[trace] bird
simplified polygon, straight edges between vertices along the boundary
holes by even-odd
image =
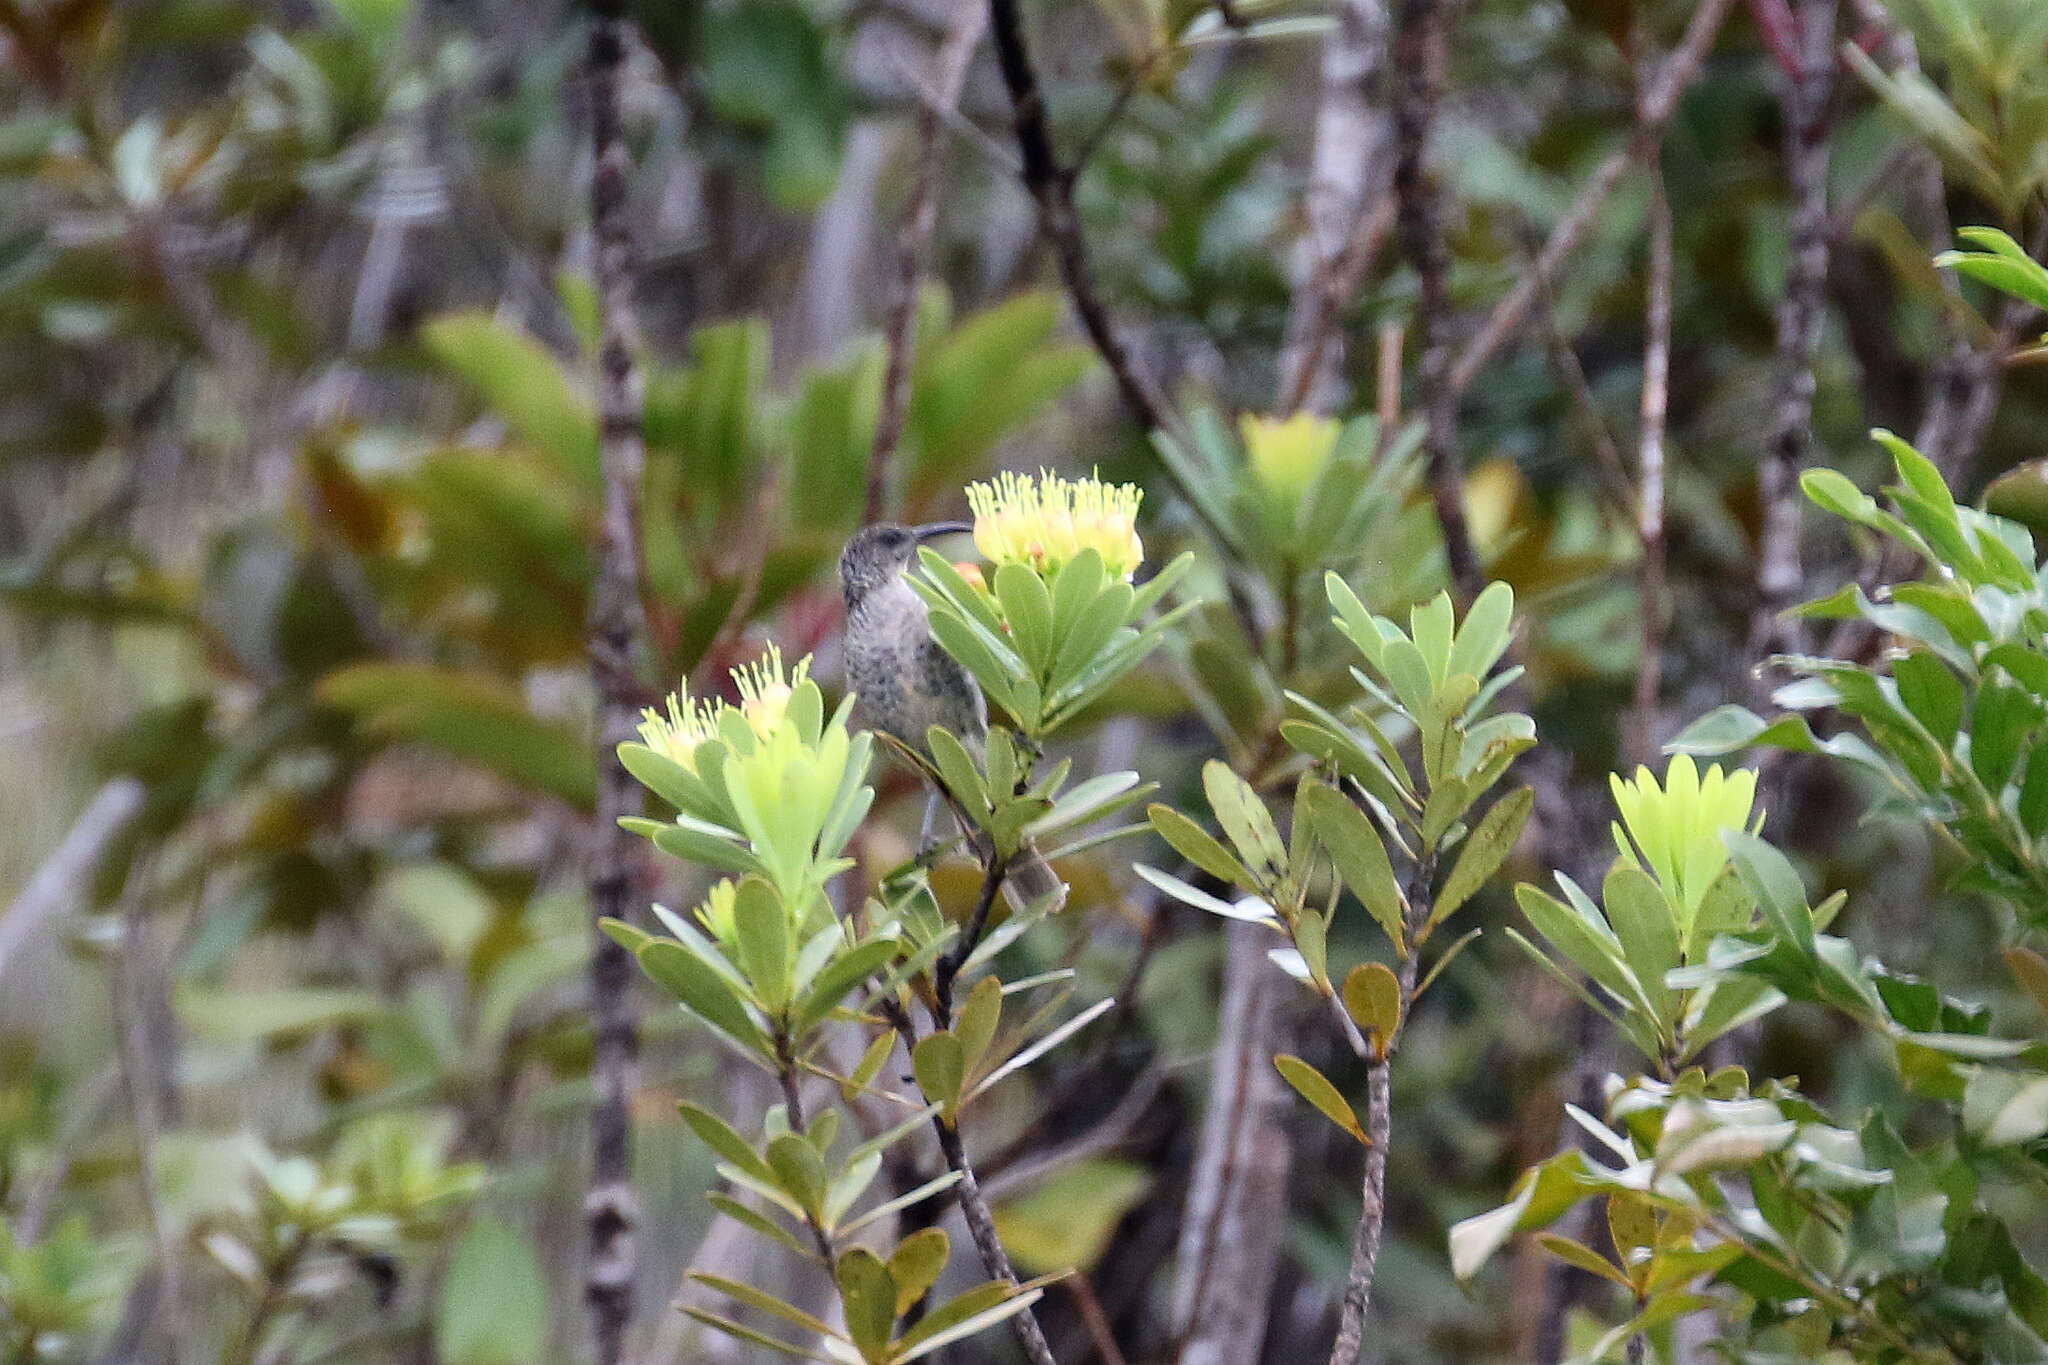
[[[986,701],[976,680],[931,636],[928,606],[903,577],[921,545],[933,539],[973,532],[972,523],[954,521],[910,527],[882,522],[861,529],[848,541],[840,559],[840,574],[846,610],[844,653],[847,681],[856,698],[856,714],[871,728],[886,733],[931,762],[928,729],[936,724],[956,737],[984,771],[988,721]],[[1067,886],[1034,847],[1027,843],[1011,858],[1002,888],[1013,909],[1021,911],[1049,902],[1055,911],[1064,904]],[[973,843],[985,842],[985,837],[963,825],[963,834]]]

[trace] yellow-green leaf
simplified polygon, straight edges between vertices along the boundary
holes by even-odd
[[[1370,1145],[1370,1141],[1353,1109],[1327,1078],[1300,1057],[1281,1053],[1274,1058],[1276,1068],[1292,1087],[1330,1120],[1363,1144]]]

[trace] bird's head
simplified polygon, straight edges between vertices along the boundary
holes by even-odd
[[[918,546],[927,541],[944,535],[972,532],[972,524],[964,522],[940,522],[913,527],[882,523],[863,528],[850,539],[842,553],[840,568],[844,596],[849,609],[874,590],[886,587],[901,575],[914,557]]]

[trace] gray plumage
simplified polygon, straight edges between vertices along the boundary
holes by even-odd
[[[935,724],[947,730],[984,766],[988,708],[978,684],[931,636],[928,607],[903,578],[921,543],[936,536],[972,530],[966,523],[941,523],[915,528],[886,523],[861,529],[846,545],[840,564],[846,611],[844,654],[848,686],[856,693],[856,716],[870,728],[886,732],[929,759],[928,729]],[[1013,906],[1022,909],[1054,893],[1063,904],[1066,885],[1028,844],[1013,860],[1004,887]]]

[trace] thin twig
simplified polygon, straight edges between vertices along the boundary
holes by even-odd
[[[157,963],[150,948],[150,928],[140,889],[148,874],[140,866],[131,877],[130,889],[123,906],[120,948],[111,973],[110,998],[122,1077],[130,1104],[137,1138],[137,1166],[139,1186],[155,1245],[159,1281],[158,1304],[162,1308],[169,1359],[176,1365],[189,1334],[183,1295],[183,1260],[163,1203],[158,1153],[165,1122],[174,1117],[177,1098],[171,1037],[158,1035],[169,1027],[161,1019],[169,1012],[151,1005],[161,987]]]
[[[645,459],[631,235],[625,217],[630,155],[620,122],[620,91],[627,22],[625,0],[597,0],[588,51],[591,133],[595,164],[590,190],[601,326],[599,393],[603,507],[597,571],[589,611],[588,634],[597,704],[596,731],[597,798],[588,882],[595,946],[590,971],[594,1048],[593,1163],[584,1213],[589,1242],[585,1284],[598,1365],[616,1365],[622,1358],[633,1307],[636,1209],[630,1186],[631,1105],[638,1040],[631,990],[635,970],[631,954],[595,926],[603,918],[626,918],[632,913],[641,859],[640,840],[618,823],[643,809],[640,789],[617,758],[617,746],[633,734],[639,693],[636,662],[645,635],[638,580],[637,501]]]
[[[1332,326],[1343,301],[1336,279],[1368,214],[1367,203],[1381,200],[1391,172],[1388,120],[1374,107],[1371,86],[1386,67],[1388,20],[1385,0],[1344,0],[1337,8],[1335,29],[1325,41],[1320,61],[1320,92],[1311,155],[1310,181],[1304,203],[1306,228],[1296,248],[1298,285],[1290,304],[1279,367],[1279,411],[1289,414],[1315,398],[1321,407],[1329,407],[1342,358],[1342,339]]]
[[[1416,865],[1410,879],[1405,927],[1410,949],[1398,968],[1403,1018],[1390,1037],[1378,1041],[1367,1071],[1367,1146],[1360,1211],[1339,1319],[1339,1326],[1328,1365],[1353,1365],[1360,1351],[1384,1232],[1386,1167],[1391,1137],[1391,1067],[1415,992],[1420,963],[1419,933],[1428,923],[1433,902],[1431,890],[1435,867],[1433,856]]]
[[[890,464],[907,419],[915,351],[918,304],[925,259],[936,227],[939,184],[946,160],[941,111],[957,105],[971,61],[988,19],[979,0],[956,0],[952,21],[935,57],[929,97],[921,102],[917,126],[917,166],[910,199],[898,232],[892,290],[885,329],[887,357],[875,437],[868,464],[863,522],[872,523],[883,518],[888,505]]]
[[[54,850],[41,863],[0,919],[0,975],[4,975],[9,960],[42,924],[78,901],[104,853],[141,807],[147,793],[144,784],[132,776],[110,778],[91,799]]]
[[[1086,1274],[1073,1270],[1062,1281],[1074,1298],[1076,1306],[1093,1344],[1104,1365],[1128,1365],[1128,1361],[1115,1340],[1111,1323]]]
[[[1537,300],[1539,292],[1575,252],[1604,202],[1629,168],[1647,156],[1700,67],[1736,0],[1702,0],[1691,16],[1682,39],[1648,85],[1635,132],[1627,145],[1610,154],[1592,173],[1565,214],[1553,228],[1535,264],[1500,301],[1460,351],[1450,374],[1450,389],[1461,396],[1504,343],[1517,332]]]
[[[1798,68],[1787,81],[1785,95],[1785,152],[1791,199],[1789,266],[1777,314],[1771,428],[1758,469],[1761,526],[1748,658],[1797,649],[1805,633],[1800,623],[1781,619],[1781,613],[1801,595],[1805,581],[1800,551],[1801,499],[1798,480],[1813,453],[1812,411],[1816,385],[1814,366],[1824,315],[1829,250],[1827,197],[1837,0],[1801,0],[1797,18]],[[1757,688],[1769,686],[1759,675]]]
[[[1631,737],[1636,762],[1647,763],[1656,753],[1662,653],[1667,626],[1665,540],[1665,441],[1668,416],[1673,274],[1673,224],[1660,156],[1653,155],[1648,165],[1651,176],[1650,231],[1638,464],[1636,526],[1640,550],[1637,576],[1641,618],[1641,652],[1632,700]]]
[[[1449,258],[1442,231],[1440,194],[1427,165],[1441,93],[1451,17],[1445,0],[1402,0],[1392,48],[1396,78],[1393,115],[1395,150],[1393,180],[1402,248],[1418,279],[1416,327],[1421,354],[1417,388],[1424,421],[1425,479],[1436,510],[1448,572],[1458,595],[1470,602],[1484,585],[1465,512],[1463,471],[1457,445],[1458,394],[1451,381],[1453,360],[1448,289]]]

